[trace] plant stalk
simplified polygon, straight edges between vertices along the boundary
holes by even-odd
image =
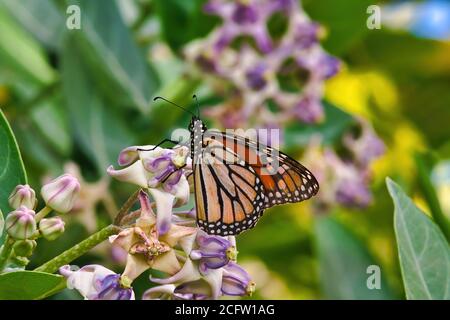
[[[3,271],[10,256],[13,248],[13,245],[15,241],[7,235],[5,239],[5,240],[4,244],[0,253],[0,273]]]
[[[35,271],[54,273],[62,266],[68,264],[84,254],[100,243],[106,240],[111,236],[120,232],[121,228],[115,224],[117,220],[119,220],[125,215],[126,215],[137,199],[140,190],[138,190],[128,199],[119,211],[116,219],[114,223],[100,230],[74,246],[65,251],[59,255],[35,269]]]

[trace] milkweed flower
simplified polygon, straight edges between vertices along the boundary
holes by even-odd
[[[313,171],[319,182],[328,186],[317,197],[317,208],[321,210],[337,203],[347,207],[365,208],[372,202],[372,195],[369,187],[371,179],[370,168],[371,162],[382,155],[385,147],[381,139],[377,137],[375,132],[368,122],[359,119],[357,123],[357,130],[361,134],[346,133],[342,138],[342,145],[346,152],[347,156],[340,155],[330,148],[320,146],[320,139],[313,139],[307,149],[303,158],[304,163]]]
[[[376,134],[374,130],[367,121],[360,118],[358,120],[361,132],[358,137],[348,132],[343,138],[343,143],[348,150],[352,153],[355,162],[361,166],[365,167],[369,165],[371,161],[379,157],[383,154],[385,150],[385,146],[383,142]]]
[[[139,196],[141,207],[140,212],[140,216],[133,227],[127,228],[122,231],[118,234],[110,237],[110,241],[113,245],[117,245],[124,249],[128,254],[124,275],[133,280],[146,270],[150,268],[172,274],[176,273],[181,267],[176,255],[174,248],[182,238],[195,233],[196,229],[190,227],[180,226],[173,224],[169,225],[168,232],[162,235],[158,231],[156,224],[156,217],[152,209],[146,192],[141,192]]]
[[[34,235],[36,229],[35,212],[32,210],[24,206],[20,206],[19,208],[9,213],[5,221],[5,229],[10,237],[14,239],[22,240],[27,239]]]
[[[131,282],[148,269],[162,271],[167,276],[162,278],[150,277],[150,281],[159,285],[146,291],[142,299],[216,299],[225,294],[222,289],[239,285],[247,287],[250,283],[246,283],[240,267],[236,267],[240,273],[234,277],[237,284],[231,282],[233,273],[231,269],[224,278],[225,267],[236,261],[237,254],[235,237],[231,236],[225,237],[208,235],[196,226],[195,210],[173,211],[180,203],[186,203],[190,190],[186,177],[192,169],[187,149],[176,148],[172,151],[145,146],[125,148],[119,156],[119,164],[126,167],[117,171],[110,167],[107,172],[120,181],[135,183],[143,188],[138,195],[140,208],[123,217],[117,224],[124,228],[117,234],[109,238],[112,245],[123,250],[127,254],[126,265],[121,277]],[[174,178],[175,184],[164,186],[168,177],[179,171],[182,175]],[[249,286],[248,290],[229,290],[233,295],[248,294],[252,291]],[[185,195],[179,196],[180,188]]]
[[[77,179],[72,175],[68,174],[64,174],[49,182],[43,186],[41,190],[41,194],[47,206],[58,212],[63,213],[67,213],[72,209],[80,191],[80,185]]]
[[[255,283],[251,279],[249,275],[242,267],[235,263],[230,262],[230,263],[223,267],[222,287],[221,289],[224,294],[234,296],[239,296],[252,295],[255,289]]]
[[[35,192],[28,184],[24,185],[18,185],[11,194],[8,199],[9,204],[13,209],[17,209],[22,205],[30,209],[34,210],[37,204],[37,200]]]
[[[204,8],[206,13],[220,17],[223,22],[204,39],[194,41],[186,46],[184,52],[187,60],[201,71],[201,76],[211,78],[212,88],[222,94],[224,86],[228,95],[225,102],[212,108],[217,110],[206,110],[205,114],[219,120],[225,128],[239,127],[250,120],[258,124],[265,124],[265,119],[270,117],[279,127],[295,118],[302,122],[313,123],[321,121],[324,116],[321,100],[323,95],[323,82],[338,73],[340,66],[339,60],[331,56],[324,51],[319,42],[322,30],[318,24],[310,20],[297,1],[289,0],[260,1],[256,0],[241,1],[209,0]],[[269,31],[269,22],[276,13],[286,24],[286,30],[278,35],[272,35]],[[288,77],[301,78],[301,83],[294,90],[285,83]],[[278,108],[277,113],[269,110],[269,104],[275,104]],[[232,112],[227,112],[230,108],[230,100],[235,107]],[[248,37],[238,42],[233,40],[243,37]],[[252,46],[252,39],[257,46]],[[266,117],[265,112],[272,116]]]
[[[190,191],[188,181],[183,173],[183,169],[187,164],[188,148],[183,146],[175,149],[163,149],[158,147],[148,146],[133,146],[125,149],[120,153],[118,161],[119,165],[126,166],[124,169],[116,170],[111,166],[107,169],[109,175],[121,181],[135,184],[143,188],[147,189],[156,202],[157,220],[157,228],[159,233],[163,234],[169,231],[173,205],[180,206],[188,202]]]
[[[88,265],[74,271],[68,264],[58,269],[60,274],[67,278],[67,287],[70,289],[75,289],[87,300],[134,300],[135,296],[133,290],[130,286],[128,279],[100,265]]]
[[[198,245],[198,249],[195,249],[190,252],[190,258],[193,260],[200,260],[200,263],[206,268],[215,269],[220,268],[226,265],[230,261],[236,261],[237,252],[235,246],[227,239],[223,237],[217,236],[211,236],[200,230],[197,232],[196,241]]]

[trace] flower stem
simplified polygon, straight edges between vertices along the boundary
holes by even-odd
[[[120,229],[120,228],[111,224],[97,232],[92,235],[56,257],[37,268],[34,270],[37,271],[51,273],[55,272],[62,266],[68,264],[88,251],[97,245],[105,240],[110,236],[117,233]]]
[[[14,242],[14,240],[8,236],[6,236],[4,244],[0,253],[0,272],[2,272],[11,254]]]
[[[46,206],[38,212],[35,216],[35,219],[36,223],[40,221],[43,218],[49,214],[52,210],[50,207]]]
[[[114,223],[100,230],[84,240],[37,268],[34,270],[37,271],[51,273],[55,272],[62,266],[68,264],[84,254],[97,245],[106,240],[110,236],[120,232],[121,228]],[[118,212],[116,220],[124,216],[128,212],[135,202],[139,194],[139,189],[127,200]]]

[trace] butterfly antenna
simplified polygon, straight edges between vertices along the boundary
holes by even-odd
[[[199,105],[198,99],[195,93],[193,96],[194,97],[192,98],[196,100],[197,112],[197,116],[200,120],[200,116]]]
[[[195,117],[195,114],[181,106],[173,102],[168,100],[163,97],[159,96],[158,96],[154,98],[153,101],[160,100],[164,100],[164,101],[173,105],[191,114]]]

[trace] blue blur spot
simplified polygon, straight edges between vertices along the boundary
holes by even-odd
[[[413,22],[410,31],[414,34],[421,37],[442,40],[450,40],[450,1],[446,0],[431,0],[424,3],[418,4]]]

